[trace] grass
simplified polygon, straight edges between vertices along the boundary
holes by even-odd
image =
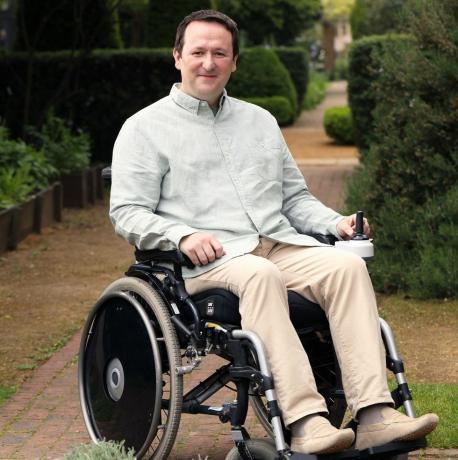
[[[442,448],[456,448],[458,444],[458,384],[409,384],[412,392],[415,411],[419,415],[429,412],[433,412],[439,415],[440,421],[436,430],[428,436],[428,441],[429,447]]]
[[[310,110],[314,108],[323,101],[326,94],[326,90],[328,85],[328,78],[323,74],[315,71],[311,71],[306,93],[304,97],[303,106],[303,110]]]
[[[16,392],[16,387],[12,386],[0,386],[0,405],[1,405]]]

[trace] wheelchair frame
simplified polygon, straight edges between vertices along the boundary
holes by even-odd
[[[332,455],[308,455],[291,452],[288,446],[288,433],[283,424],[276,396],[274,383],[261,339],[251,331],[241,330],[239,326],[218,323],[201,317],[197,307],[185,289],[181,268],[191,263],[178,251],[136,251],[137,262],[128,269],[126,279],[140,280],[148,286],[165,308],[181,349],[185,349],[184,356],[188,361],[187,365],[164,364],[169,367],[170,379],[182,380],[182,376],[191,372],[198,366],[202,356],[214,352],[231,361],[188,392],[178,403],[179,412],[171,422],[173,428],[165,427],[173,439],[169,440],[155,452],[150,452],[145,444],[136,452],[140,457],[147,454],[156,459],[167,458],[175,439],[181,413],[202,414],[217,416],[223,423],[230,422],[232,436],[237,450],[226,458],[256,459],[256,453],[252,452],[250,438],[243,425],[245,421],[248,409],[250,388],[267,399],[265,414],[269,420],[275,445],[270,458],[299,460],[383,458],[388,459],[400,459],[404,453],[427,446],[425,439],[409,442],[396,442],[363,451],[351,449]],[[146,329],[148,323],[153,324],[160,315],[156,305],[149,304],[152,314],[138,300],[143,296],[137,292],[116,289],[103,294],[88,319],[82,338],[78,371],[80,396],[84,419],[92,440],[96,442],[103,438],[94,425],[93,409],[88,402],[87,361],[86,355],[90,342],[98,309],[113,300],[127,302],[142,316]],[[388,324],[380,318],[383,339],[387,353],[387,366],[395,375],[397,387],[392,393],[396,408],[403,405],[408,415],[414,417],[411,394],[404,373],[404,365],[398,354],[393,334]],[[170,411],[171,400],[164,400],[162,396],[163,372],[163,357],[159,345],[167,340],[156,336],[154,328],[150,325],[148,333],[152,339],[155,371],[155,404],[151,427],[146,440],[157,432],[162,423],[160,411],[166,409]],[[218,407],[206,406],[204,402],[231,381],[235,383],[237,395],[236,400]],[[327,399],[327,403],[344,398],[343,391],[339,386]],[[341,405],[337,415],[337,424],[343,414]],[[108,381],[108,392],[116,386]],[[120,372],[114,363],[109,370]],[[348,426],[356,428],[353,420]],[[268,428],[265,418],[262,424]],[[339,374],[335,379],[339,384]]]

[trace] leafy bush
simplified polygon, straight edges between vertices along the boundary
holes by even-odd
[[[458,45],[458,4],[442,1],[432,3],[426,0],[413,0],[406,4],[406,22],[414,38],[409,40],[391,42],[377,57],[383,70],[371,87],[375,103],[373,112],[374,128],[364,166],[358,173],[350,187],[348,205],[356,203],[368,212],[375,234],[378,251],[371,268],[376,288],[385,291],[402,290],[419,297],[455,297],[458,292],[456,259],[458,260],[458,130],[458,88],[456,84]],[[362,178],[362,184],[354,185]]]
[[[363,38],[352,43],[349,52],[348,85],[348,98],[352,113],[354,125],[355,135],[354,140],[360,151],[361,159],[365,160],[365,154],[372,140],[374,129],[373,111],[376,105],[374,88],[372,86],[383,73],[382,65],[380,61],[381,55],[386,47],[399,45],[411,39],[404,35],[385,35],[383,36],[374,36]]]
[[[282,63],[288,71],[296,90],[297,98],[297,111],[299,114],[302,109],[302,102],[307,88],[309,77],[309,67],[308,62],[309,60],[307,52],[302,48],[296,47],[295,48],[291,47],[281,47],[277,48],[273,48]]]
[[[34,130],[33,134],[38,138],[41,149],[48,160],[56,169],[59,174],[69,174],[81,171],[88,167],[90,163],[90,141],[89,136],[85,133],[73,134],[69,127],[67,127],[64,120],[53,115],[49,115],[45,124],[40,132]]]
[[[306,93],[304,98],[303,105],[303,109],[308,110],[312,109],[322,102],[326,94],[326,90],[328,83],[328,79],[324,74],[313,71],[310,74],[310,78]]]
[[[252,48],[243,50],[239,58],[237,66],[237,70],[233,75],[228,85],[228,91],[231,96],[238,97],[259,97],[282,96],[288,99],[295,114],[297,109],[297,94],[289,73],[273,50],[261,48]]]
[[[279,125],[282,126],[291,123],[294,118],[294,113],[291,106],[290,102],[285,97],[281,96],[271,96],[273,97],[243,98],[246,101],[259,106],[269,111],[276,119]]]
[[[324,127],[327,135],[333,139],[339,144],[345,144],[350,145],[354,143],[354,132],[351,112],[348,106],[342,107],[331,107],[326,110],[324,116]]]
[[[334,67],[330,74],[330,79],[334,81],[341,80],[347,80],[348,78],[348,56],[349,55],[345,54],[343,55],[338,57],[335,62]]]
[[[34,190],[33,179],[30,173],[30,167],[24,164],[18,169],[8,168],[0,170],[0,209],[2,209],[10,207],[25,201],[27,198]]]
[[[118,443],[111,441],[104,441],[97,444],[80,445],[74,448],[71,451],[64,455],[63,460],[135,460],[134,451],[133,449],[126,450],[124,446],[124,442]]]
[[[0,139],[0,171],[7,170],[14,171],[27,170],[30,178],[30,184],[33,190],[37,190],[45,188],[49,183],[50,178],[56,175],[57,171],[49,162],[43,153],[26,144],[22,140],[14,141],[7,139]]]

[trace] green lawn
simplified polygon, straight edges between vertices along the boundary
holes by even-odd
[[[16,392],[16,388],[14,387],[10,387],[0,386],[0,405],[1,405],[10,397]]]
[[[458,445],[458,384],[409,384],[412,392],[415,411],[417,416],[429,412],[433,412],[439,415],[440,419],[438,427],[432,434],[428,436],[428,443],[429,447],[444,448],[456,448]]]

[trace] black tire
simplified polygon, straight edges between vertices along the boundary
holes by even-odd
[[[145,281],[131,277],[125,277],[114,282],[105,290],[88,318],[81,341],[79,361],[79,380],[80,398],[86,425],[93,441],[97,442],[103,439],[120,441],[125,440],[126,448],[133,447],[137,458],[166,459],[173,446],[180,422],[183,391],[183,378],[175,370],[181,363],[180,349],[174,327],[171,322],[169,312],[161,297]],[[110,377],[112,368],[122,375],[122,389],[118,395],[115,388],[118,378]]]
[[[278,455],[275,447],[271,441],[265,440],[251,439],[246,441],[246,444],[254,460],[273,460],[277,459]],[[224,460],[241,460],[241,457],[237,448],[238,447],[233,447],[226,456]]]

